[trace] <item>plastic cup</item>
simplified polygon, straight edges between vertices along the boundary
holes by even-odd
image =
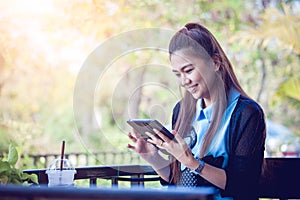
[[[76,174],[76,170],[73,168],[68,159],[62,159],[63,165],[62,163],[62,168],[60,167],[61,165],[61,159],[55,159],[50,163],[49,167],[46,171],[46,173],[48,176],[48,186],[74,186],[74,175]]]

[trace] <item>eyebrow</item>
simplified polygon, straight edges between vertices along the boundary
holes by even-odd
[[[188,63],[184,65],[180,68],[180,70],[184,70],[184,68],[194,65],[192,63]],[[172,69],[172,72],[177,72],[177,70]]]

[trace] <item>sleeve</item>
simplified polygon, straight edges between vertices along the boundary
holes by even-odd
[[[172,182],[168,182],[163,179],[160,177],[159,176],[160,182],[160,184],[163,186],[173,186],[176,185]],[[170,175],[171,177],[171,174]]]
[[[180,102],[178,102],[173,109],[172,116],[172,129],[174,129],[176,121],[177,121],[178,116],[180,109]]]
[[[227,180],[225,189],[222,193],[223,196],[232,196],[236,199],[241,199],[245,200],[250,199],[257,199],[257,192],[259,180],[261,173],[264,156],[264,147],[266,134],[264,113],[260,107],[255,102],[251,102],[241,106],[237,110],[236,114],[232,116],[230,128],[229,130],[231,135],[229,141],[229,156],[228,165],[225,170],[226,172]]]

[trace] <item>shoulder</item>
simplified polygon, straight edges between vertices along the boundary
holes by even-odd
[[[263,110],[261,106],[255,101],[252,99],[241,95],[238,100],[235,110],[234,114],[245,114],[250,115],[256,113],[258,113],[263,114]]]
[[[234,111],[231,116],[229,128],[229,140],[230,148],[232,152],[237,152],[237,151],[241,154],[245,155],[245,152],[253,152],[257,147],[261,148],[263,144],[266,132],[265,118],[263,110],[261,106],[257,102],[252,99],[248,98],[249,97],[240,96]]]
[[[179,112],[180,109],[181,101],[178,101],[173,108],[173,113],[175,113]]]
[[[234,130],[243,130],[247,127],[254,126],[261,126],[262,130],[265,125],[265,115],[263,110],[261,106],[255,101],[254,100],[244,96],[240,96],[238,100],[237,104],[232,114],[231,119],[231,128]]]

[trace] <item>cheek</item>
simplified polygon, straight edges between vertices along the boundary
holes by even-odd
[[[200,72],[196,72],[196,73],[191,74],[190,78],[195,82],[200,82],[198,83],[203,82],[205,83],[206,82],[205,77],[206,76],[203,76]]]
[[[176,79],[179,86],[182,86],[182,82],[180,78],[178,76]]]
[[[183,87],[182,82],[182,77],[180,76],[176,76],[176,80],[178,85],[182,87]]]
[[[216,74],[213,72],[208,73],[205,77],[205,80],[207,88],[212,88],[213,86],[216,82]]]

